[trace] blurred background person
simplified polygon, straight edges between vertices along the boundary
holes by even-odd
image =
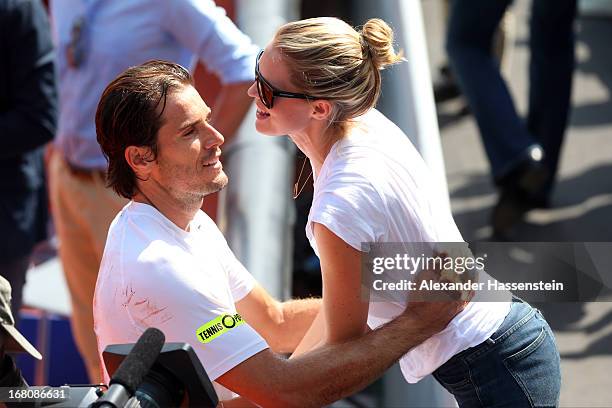
[[[514,31],[514,21],[513,16],[510,10],[506,10],[501,21],[498,25],[493,36],[492,47],[492,52],[504,72],[508,71],[510,63],[508,53],[506,50],[506,46]],[[461,96],[461,91],[447,59],[446,59],[439,65],[438,72],[439,76],[434,84],[434,95],[436,103],[444,102]],[[445,25],[448,26],[450,10],[452,0],[442,0],[443,20]]]
[[[17,319],[22,300],[22,290],[34,245],[46,238],[47,214],[46,191],[43,160],[44,145],[52,139],[56,128],[57,95],[54,69],[53,50],[48,19],[41,1],[0,0],[0,236],[0,270],[13,286],[13,314]]]
[[[105,185],[106,161],[97,143],[94,122],[95,109],[104,87],[124,69],[152,59],[168,60],[193,69],[198,59],[221,78],[222,88],[214,105],[215,114],[210,121],[230,140],[251,103],[245,91],[252,82],[257,49],[213,1],[181,0],[169,2],[154,2],[147,0],[122,2],[63,0],[51,2],[50,7],[58,57],[60,109],[59,128],[50,165],[50,194],[54,219],[60,243],[59,252],[71,296],[72,308],[71,323],[75,340],[86,365],[91,382],[99,382],[101,378],[93,328],[92,299],[100,262],[109,225],[116,213],[128,202]]]
[[[525,123],[520,119],[507,86],[501,75],[498,61],[491,51],[494,33],[512,0],[491,1],[487,0],[453,0],[447,33],[446,46],[452,69],[476,119],[491,168],[494,181],[499,191],[499,198],[492,215],[493,235],[499,238],[506,238],[511,229],[529,209],[549,206],[569,111],[572,76],[574,65],[574,32],[573,23],[576,12],[576,0],[533,0],[530,21],[529,111]]]

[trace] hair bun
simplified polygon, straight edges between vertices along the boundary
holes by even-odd
[[[363,50],[368,52],[376,68],[383,69],[389,65],[397,63],[403,60],[402,53],[396,53],[393,47],[394,36],[393,31],[387,23],[380,18],[374,18],[367,21],[360,32],[363,46],[368,48]]]

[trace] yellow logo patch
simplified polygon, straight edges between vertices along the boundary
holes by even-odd
[[[229,313],[218,317],[199,327],[196,331],[197,338],[201,343],[205,344],[234,328],[244,323],[244,321],[239,314],[230,315]]]

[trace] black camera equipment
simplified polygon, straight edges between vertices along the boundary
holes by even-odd
[[[124,407],[130,398],[135,394],[138,387],[143,383],[143,379],[149,372],[159,355],[165,341],[165,336],[160,330],[153,328],[148,328],[138,340],[128,353],[117,369],[108,372],[112,375],[110,382],[108,391],[101,397],[91,405],[91,408],[120,408]]]
[[[136,394],[142,406],[156,406],[144,404],[158,402],[158,407],[178,406],[186,392],[189,402],[188,407],[217,407],[218,399],[213,386],[201,363],[192,347],[186,343],[167,343],[163,347],[153,367],[145,377],[143,382],[137,389]],[[110,374],[119,364],[130,352],[132,345],[113,345],[106,348],[103,354],[104,362]]]
[[[168,343],[164,345],[164,334],[157,329],[148,328],[135,344],[109,345],[103,353],[103,359],[111,380],[106,392],[98,386],[70,386],[70,400],[59,403],[38,405],[55,408],[73,407],[96,408],[162,408],[180,406],[186,394],[189,407],[217,407],[218,398],[210,380],[191,346],[186,343]]]

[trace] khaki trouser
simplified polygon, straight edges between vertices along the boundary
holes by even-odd
[[[98,383],[102,381],[97,349],[97,342],[93,327],[93,298],[97,276],[109,226],[115,216],[128,201],[118,195],[111,189],[105,187],[105,182],[101,173],[81,174],[72,172],[58,151],[52,155],[49,166],[49,184],[52,213],[59,240],[59,254],[71,296],[72,310],[71,323],[73,335],[80,353],[84,360],[91,383]]]

